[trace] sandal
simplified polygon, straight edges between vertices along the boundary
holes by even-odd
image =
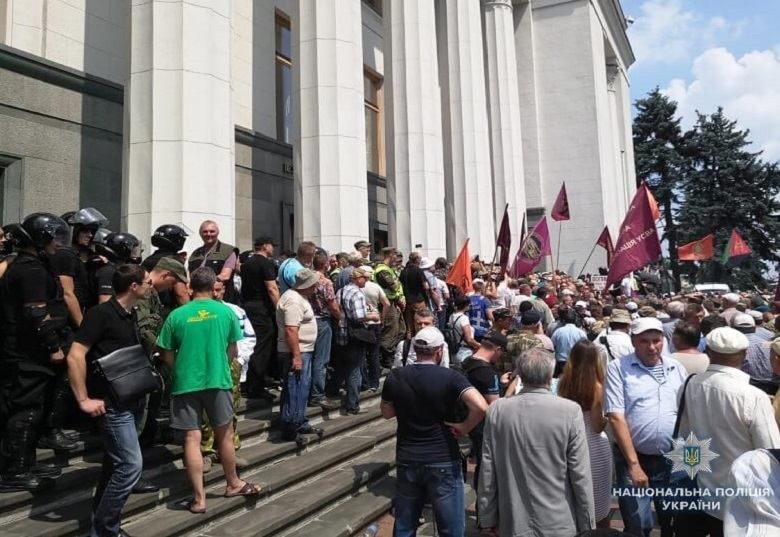
[[[241,489],[235,492],[231,493],[226,491],[223,497],[230,498],[241,496],[256,496],[261,492],[262,488],[258,485],[246,482]]]
[[[206,510],[206,508],[204,507],[199,509],[194,507],[195,504],[195,500],[193,499],[186,504],[186,507],[189,512],[193,514],[205,514]]]

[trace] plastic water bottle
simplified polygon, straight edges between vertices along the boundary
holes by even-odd
[[[371,525],[367,527],[365,531],[363,532],[362,537],[375,537],[379,531],[379,527],[377,523],[372,523]]]

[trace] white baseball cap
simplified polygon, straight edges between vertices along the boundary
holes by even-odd
[[[436,327],[429,326],[424,328],[417,332],[413,338],[412,343],[415,348],[422,348],[432,350],[440,348],[446,343],[443,335]]]
[[[662,322],[658,319],[654,317],[645,317],[637,319],[632,325],[631,330],[631,335],[638,335],[644,332],[652,330],[663,332],[663,327]]]

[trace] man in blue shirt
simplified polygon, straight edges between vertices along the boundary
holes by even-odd
[[[554,377],[558,377],[562,371],[568,358],[572,347],[579,341],[583,339],[587,339],[587,334],[581,329],[576,326],[577,314],[572,308],[566,307],[559,308],[559,319],[561,326],[554,331],[551,337],[555,351],[556,365]]]
[[[487,334],[490,329],[490,324],[492,321],[492,311],[490,308],[490,302],[483,294],[485,284],[483,280],[479,279],[474,279],[473,284],[474,294],[470,296],[469,320],[474,332],[474,337],[478,342]]]
[[[312,262],[317,249],[316,244],[310,241],[304,241],[299,244],[295,257],[286,259],[279,267],[277,280],[279,288],[279,294],[280,296],[285,292],[295,286],[297,273],[304,268],[311,268]]]
[[[677,395],[688,374],[679,362],[662,354],[664,344],[663,325],[657,318],[647,317],[634,322],[631,332],[635,353],[615,360],[609,364],[605,381],[604,413],[608,417],[616,444],[613,448],[616,471],[617,485],[624,493],[618,498],[626,534],[648,537],[654,526],[650,500],[654,501],[663,536],[671,535],[670,516],[660,508],[663,498],[655,496],[634,497],[626,493],[629,488],[666,488],[670,474],[670,467],[664,454],[672,450],[672,438],[677,412]]]

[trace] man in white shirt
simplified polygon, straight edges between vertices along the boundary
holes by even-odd
[[[699,441],[711,439],[710,450],[719,455],[710,461],[711,472],[699,471],[697,475],[697,486],[710,491],[712,503],[720,503],[720,508],[688,515],[680,522],[684,525],[680,534],[693,537],[709,535],[723,535],[723,520],[726,497],[716,496],[716,488],[730,487],[729,472],[734,461],[745,452],[761,448],[771,449],[780,447],[780,435],[768,394],[749,384],[750,376],[741,370],[749,343],[745,335],[730,327],[722,327],[711,331],[706,338],[706,350],[711,363],[704,373],[697,375],[690,380],[685,391],[685,407],[680,423],[680,437],[685,438],[692,432]]]
[[[632,320],[630,315],[627,310],[621,309],[614,309],[609,319],[609,323],[608,328],[602,331],[594,340],[594,344],[597,346],[605,364],[607,364],[613,360],[628,356],[634,352],[634,347],[631,340],[630,329]]]

